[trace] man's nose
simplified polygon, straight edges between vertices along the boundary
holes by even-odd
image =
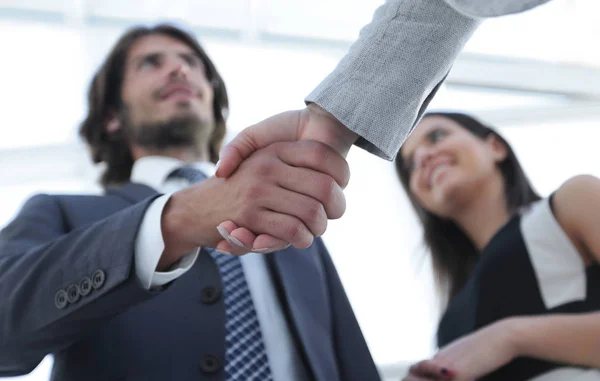
[[[178,78],[187,79],[190,70],[189,65],[183,62],[177,62],[175,63],[174,63],[170,72],[170,76]]]

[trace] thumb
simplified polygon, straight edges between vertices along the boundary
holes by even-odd
[[[287,141],[294,141],[298,140],[298,131],[301,121],[302,110],[296,110],[294,111],[289,111],[275,115],[245,129],[239,134],[221,150],[218,166],[216,173],[216,177],[226,178],[231,175],[244,160],[257,150],[276,142]]]

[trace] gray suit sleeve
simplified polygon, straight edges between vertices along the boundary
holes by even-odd
[[[442,0],[390,0],[375,11],[372,22],[362,29],[358,39],[331,74],[304,100],[308,103],[314,102],[332,114],[342,123],[360,136],[357,145],[387,160],[392,160],[426,108],[429,102],[448,73],[455,59],[479,24],[478,20],[458,12]]]
[[[56,198],[46,195],[39,195],[28,200],[17,216],[0,234],[0,376],[11,376],[30,372],[48,354],[61,350],[130,307],[151,297],[152,293],[144,290],[133,273],[133,260],[135,240],[140,223],[151,200],[144,201],[88,226],[71,231]],[[57,293],[81,285],[84,278],[92,279],[93,287],[62,305],[57,299]],[[104,276],[99,278],[92,277],[100,270]]]
[[[461,13],[475,17],[495,17],[524,12],[538,6],[548,2],[551,0],[444,0],[450,5]]]

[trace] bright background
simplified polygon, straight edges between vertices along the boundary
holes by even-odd
[[[85,95],[90,77],[119,35],[130,25],[167,20],[181,23],[195,32],[227,82],[231,103],[229,138],[242,129],[274,113],[303,106],[303,99],[335,66],[382,0],[303,0],[0,0],[0,108],[0,227],[11,219],[25,199],[37,192],[97,192],[97,174],[75,132],[85,113]],[[430,108],[468,111],[497,127],[513,146],[537,189],[545,196],[571,176],[582,173],[600,175],[597,157],[593,152],[600,137],[600,54],[595,37],[600,35],[600,24],[592,22],[600,12],[600,2],[579,0],[555,0],[528,13],[487,21],[470,41]],[[420,246],[420,231],[394,173],[392,164],[355,148],[349,155],[353,178],[346,192],[348,209],[343,219],[331,222],[325,237],[373,354],[384,375],[399,380],[408,364],[434,352],[433,338],[438,313],[427,256]],[[33,373],[16,380],[47,380],[51,362],[48,357]]]

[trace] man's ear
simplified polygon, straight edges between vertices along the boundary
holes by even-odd
[[[106,131],[110,134],[112,134],[116,132],[121,128],[121,124],[119,119],[117,116],[113,116],[108,122],[106,125]]]

